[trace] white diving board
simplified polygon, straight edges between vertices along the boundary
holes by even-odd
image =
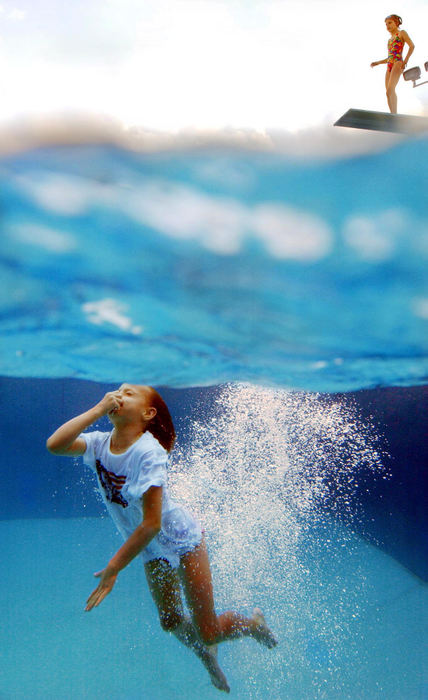
[[[334,126],[339,126],[362,129],[397,133],[408,134],[418,134],[428,132],[428,118],[410,115],[398,114],[392,114],[388,112],[381,112],[358,109],[351,108],[335,122]]]

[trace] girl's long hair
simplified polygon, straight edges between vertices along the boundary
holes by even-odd
[[[147,430],[155,437],[166,451],[170,452],[174,445],[176,437],[175,429],[173,423],[169,410],[165,402],[158,392],[153,387],[149,387],[151,394],[150,398],[151,404],[156,409],[157,413],[147,426]]]

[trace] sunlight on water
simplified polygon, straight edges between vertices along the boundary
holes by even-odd
[[[206,527],[219,610],[232,605],[249,611],[254,604],[262,605],[272,626],[289,648],[296,675],[296,663],[304,675],[308,669],[323,676],[340,675],[335,659],[346,637],[348,653],[352,652],[349,627],[359,614],[364,581],[354,561],[350,570],[345,570],[357,539],[352,533],[352,522],[357,516],[356,488],[365,471],[378,472],[381,479],[384,475],[381,440],[370,423],[363,423],[351,403],[340,404],[316,394],[299,393],[239,384],[222,386],[216,399],[214,413],[205,421],[201,405],[201,418],[193,423],[190,443],[178,451],[171,467],[170,480],[174,496],[195,512]],[[260,651],[248,646],[240,650],[240,663],[248,666],[245,673],[249,683],[261,672],[256,661]],[[282,661],[272,653],[259,658],[282,684],[287,671]],[[350,528],[337,523],[339,514]]]

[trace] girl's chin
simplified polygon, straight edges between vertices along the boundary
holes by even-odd
[[[114,423],[121,419],[120,412],[121,409],[117,409],[117,410],[112,411],[107,414],[108,419],[113,423]]]

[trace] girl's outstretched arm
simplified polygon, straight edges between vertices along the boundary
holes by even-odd
[[[101,579],[97,587],[88,598],[85,610],[90,611],[93,607],[97,607],[111,591],[116,581],[118,573],[130,563],[147,545],[159,531],[161,527],[162,499],[162,486],[151,486],[142,496],[143,512],[143,520],[112,558],[105,569],[95,574],[96,577]]]
[[[380,60],[379,61],[375,61],[370,64],[372,68],[373,67],[374,67],[381,64],[385,64],[388,63],[388,58]]]
[[[48,450],[53,454],[67,456],[78,456],[84,454],[87,445],[83,439],[78,437],[81,433],[94,422],[120,406],[120,398],[117,392],[108,392],[99,403],[87,411],[71,419],[58,428],[48,439],[46,445]]]

